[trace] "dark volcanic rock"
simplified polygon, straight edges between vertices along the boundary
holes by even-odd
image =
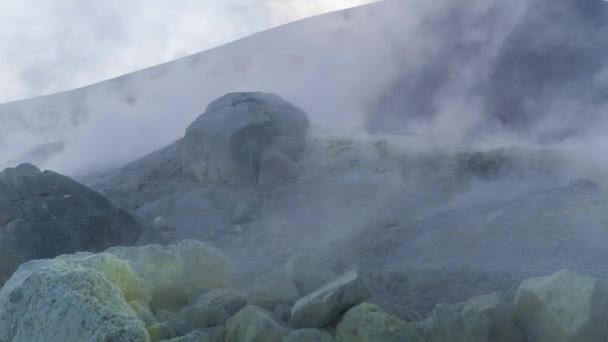
[[[0,172],[0,282],[5,281],[21,262],[33,259],[46,258],[79,251],[91,251],[96,252],[104,250],[111,246],[132,244],[139,236],[142,229],[134,218],[111,203],[107,198],[67,177],[50,171],[42,171],[30,164],[22,164],[15,168],[10,168]]]
[[[259,182],[261,170],[266,174],[272,173],[273,180],[281,179],[280,170],[287,170],[286,178],[293,176],[293,167],[290,162],[297,160],[300,152],[305,143],[305,138],[310,124],[306,115],[303,111],[274,94],[262,93],[230,93],[211,103],[203,115],[199,116],[188,128],[180,147],[183,170],[200,181],[234,184],[255,184]],[[263,158],[271,150],[273,158]],[[275,168],[278,163],[277,172],[271,172],[267,168]],[[265,160],[270,160],[272,165],[263,165]]]

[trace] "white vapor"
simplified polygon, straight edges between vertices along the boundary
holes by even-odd
[[[23,0],[0,2],[0,103],[62,91],[100,81],[165,62],[217,46],[275,26],[314,15],[373,2],[373,0],[210,0],[128,0],[85,1],[77,0]]]

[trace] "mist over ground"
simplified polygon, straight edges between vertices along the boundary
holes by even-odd
[[[0,275],[8,278],[22,261],[90,248],[104,249],[126,232],[125,248],[109,249],[133,269],[153,294],[142,301],[151,311],[151,322],[184,318],[219,287],[218,302],[241,303],[217,323],[222,337],[263,326],[282,336],[292,328],[313,327],[346,342],[365,335],[371,341],[410,341],[402,333],[427,342],[597,341],[605,338],[608,324],[608,246],[608,168],[606,162],[606,75],[608,2],[597,0],[433,1],[387,0],[290,23],[213,49],[68,92],[0,105],[0,168],[25,161],[72,176],[76,181],[26,164],[0,172],[0,208],[9,214],[0,213],[0,251],[10,256]],[[0,332],[21,333],[12,322],[27,322],[41,313],[24,308],[26,320],[10,312],[22,302],[21,279],[57,269],[95,270],[98,264],[81,266],[91,258],[114,258],[104,254],[66,256],[22,266],[0,291],[7,309],[0,313]],[[132,330],[143,336],[151,335],[150,323],[126,313],[139,325]],[[130,220],[129,232],[101,219],[113,216]],[[37,287],[26,287],[26,298],[52,302],[51,296],[37,296]],[[306,292],[298,285],[294,274],[314,283]],[[131,307],[118,292],[117,306]],[[81,298],[79,291],[58,291]],[[266,323],[248,322],[249,315]],[[198,293],[192,285],[212,291]],[[44,330],[62,332],[52,325]]]
[[[582,139],[602,148],[605,99],[604,43],[606,2],[597,0],[552,2],[520,0],[503,4],[480,0],[455,5],[447,1],[428,2],[405,0],[383,2],[309,19],[255,35],[219,48],[71,92],[6,104],[0,107],[3,122],[0,146],[4,162],[47,143],[64,144],[63,152],[48,161],[48,166],[69,173],[79,173],[123,163],[161,147],[183,135],[185,126],[202,112],[211,100],[230,91],[261,90],[279,93],[309,112],[315,126],[328,130],[343,132],[403,134],[424,147],[482,147],[519,143],[540,144]]]

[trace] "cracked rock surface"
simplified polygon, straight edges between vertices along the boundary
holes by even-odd
[[[133,243],[139,237],[142,229],[135,219],[126,212],[120,209],[104,196],[69,178],[51,171],[42,171],[30,164],[22,164],[15,168],[10,168],[0,172],[0,284],[4,282],[22,262],[33,259],[48,258],[79,251],[99,252],[113,246]]]

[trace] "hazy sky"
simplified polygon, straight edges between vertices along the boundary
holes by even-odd
[[[18,99],[32,97],[82,86],[194,53],[285,23],[322,13],[372,2],[372,0],[99,0],[21,0],[17,1],[0,1],[0,103]]]

